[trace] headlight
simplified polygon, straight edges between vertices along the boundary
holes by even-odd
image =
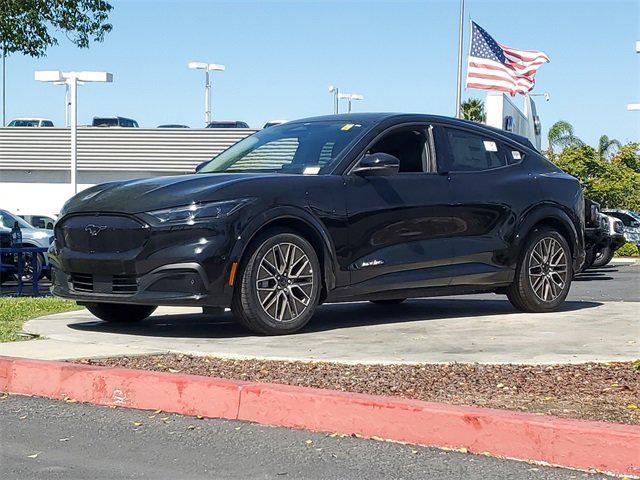
[[[197,204],[195,203],[189,205],[154,211],[147,213],[155,218],[162,224],[186,224],[188,225],[203,221],[229,216],[251,200],[249,199],[239,199],[235,200]]]

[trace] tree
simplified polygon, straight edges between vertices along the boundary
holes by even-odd
[[[608,159],[611,154],[612,154],[614,149],[619,150],[622,146],[621,142],[616,139],[610,139],[607,135],[603,135],[599,138],[598,149],[597,147],[598,156],[602,159]]]
[[[575,136],[573,126],[567,121],[559,120],[550,127],[548,134],[548,143],[547,158],[552,159],[554,155],[554,148],[564,149],[568,147],[581,145],[583,143],[579,138]]]
[[[604,207],[613,208],[625,208],[633,210],[640,210],[640,155],[638,151],[638,144],[631,143],[621,147],[619,151],[609,161],[601,157],[597,150],[587,145],[573,146],[567,147],[554,157],[554,162],[566,172],[579,179],[583,187],[585,197],[595,200]]]
[[[484,123],[486,116],[484,110],[484,105],[483,101],[477,98],[470,98],[461,104],[461,111],[464,119],[469,120],[480,123]]]
[[[105,35],[112,30],[112,25],[107,22],[109,13],[113,7],[107,2],[103,0],[0,0],[0,48],[7,53],[15,52],[34,57],[45,56],[47,48],[58,44],[58,40],[54,36],[54,32],[64,33],[71,42],[81,48],[88,48],[90,41],[102,41]]]

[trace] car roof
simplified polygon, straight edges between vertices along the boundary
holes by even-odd
[[[304,118],[290,122],[288,123],[301,123],[327,121],[344,121],[369,124],[376,124],[385,121],[390,121],[397,120],[398,122],[409,121],[431,122],[446,123],[455,126],[469,127],[479,130],[485,130],[490,133],[502,135],[530,149],[535,150],[534,146],[526,137],[479,123],[461,119],[439,115],[412,113],[384,112],[365,112],[363,113],[353,113],[321,116]]]

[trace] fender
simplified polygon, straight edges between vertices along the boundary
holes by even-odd
[[[568,235],[567,241],[571,247],[574,264],[579,260],[581,263],[584,256],[584,244],[582,232],[579,232],[576,226],[576,220],[579,226],[579,219],[572,219],[570,214],[565,207],[559,204],[548,202],[544,202],[534,206],[522,216],[515,229],[515,233],[514,246],[517,251],[521,249],[522,244],[529,233],[537,223],[547,220],[552,220],[560,223],[565,229]]]
[[[244,257],[245,251],[258,232],[268,225],[280,220],[290,219],[302,222],[315,232],[322,242],[324,250],[324,278],[325,286],[327,291],[334,289],[336,284],[336,274],[337,262],[333,243],[323,224],[307,210],[303,208],[294,206],[282,206],[263,211],[258,214],[246,225],[237,239],[229,257],[232,262],[240,262]]]

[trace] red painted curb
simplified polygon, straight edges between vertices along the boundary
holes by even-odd
[[[477,453],[486,453],[518,459],[547,462],[551,464],[582,469],[592,469],[626,475],[640,475],[640,427],[627,425],[566,419],[523,413],[481,408],[457,406],[396,398],[272,384],[261,384],[190,375],[119,369],[68,363],[0,357],[0,391],[59,399],[69,397],[79,401],[102,405],[113,405],[219,418],[245,420],[264,424],[375,437],[421,445],[460,448]]]

